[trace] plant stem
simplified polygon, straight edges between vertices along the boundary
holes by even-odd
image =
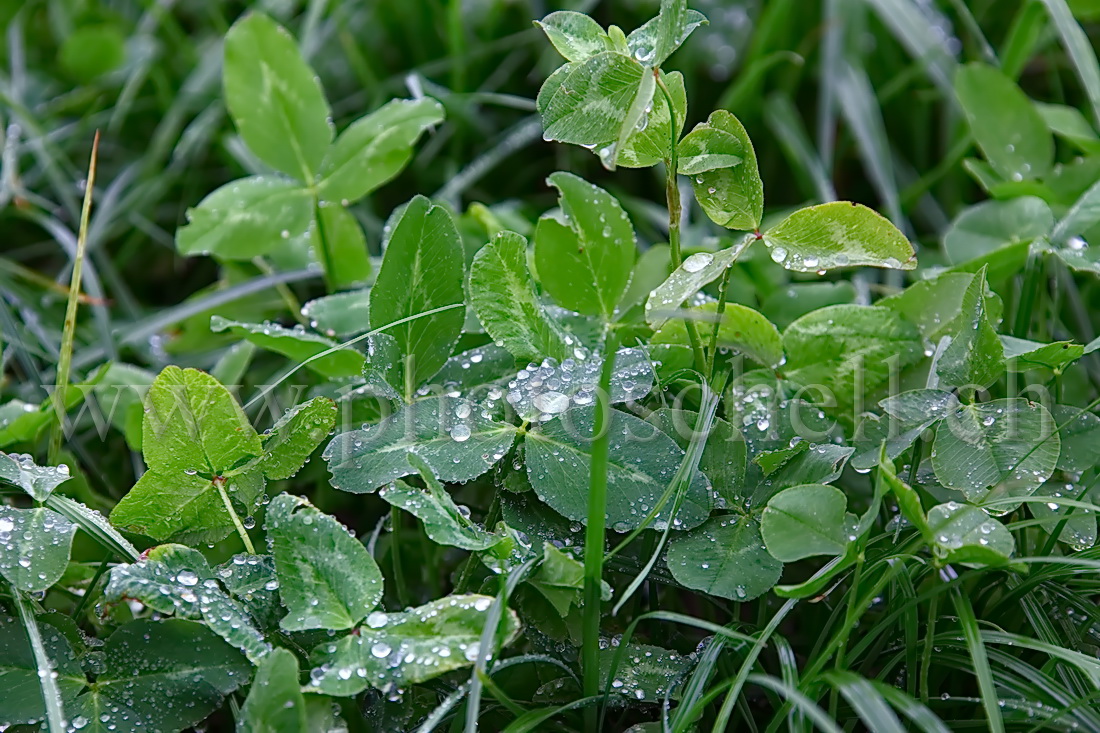
[[[308,325],[308,321],[302,313],[300,304],[293,292],[285,282],[277,282],[275,288],[286,305],[292,316],[297,322],[303,325]],[[262,274],[269,276],[274,276],[276,272],[272,265],[266,261],[263,257],[255,257],[252,261],[255,266],[260,270]]]
[[[41,689],[49,733],[63,733],[65,729],[65,721],[60,694],[53,666],[46,651],[41,634],[32,610],[26,598],[21,591],[13,587],[12,594],[16,606],[33,651]]]
[[[97,129],[93,141],[78,232],[76,251],[74,255],[55,385],[52,397],[56,420],[52,430],[48,453],[48,463],[52,465],[59,459],[66,415],[66,401],[71,367],[77,315],[81,289],[83,264],[85,256],[98,152],[99,134]]]
[[[232,520],[246,550],[250,554],[255,555],[256,551],[246,530],[232,505],[225,488],[226,480],[221,477],[216,477],[213,482],[218,491],[227,512]]]
[[[610,385],[618,343],[617,333],[612,329],[605,340],[604,357],[597,393],[590,470],[590,481],[584,554],[584,590],[582,655],[584,696],[589,697],[599,695],[599,638],[602,596],[601,588],[606,526],[606,500],[611,411],[609,399]],[[598,707],[588,707],[585,712],[586,730],[595,731],[598,719]]]
[[[707,356],[707,366],[706,376],[709,381],[713,377],[714,369],[714,364],[716,356],[719,331],[726,304],[727,290],[731,274],[731,268],[727,268],[724,272],[719,287],[719,296],[716,311],[716,317],[711,336],[710,346]]]
[[[682,263],[680,236],[682,205],[678,181],[677,121],[674,103],[665,82],[661,79],[658,70],[654,69],[657,84],[668,106],[670,119],[670,158],[665,161],[666,173],[666,197],[669,216],[669,243],[673,268],[679,268]],[[695,367],[701,374],[706,374],[707,361],[702,349],[695,323],[690,319],[685,319],[687,335],[694,355]]]
[[[1031,254],[1027,263],[1016,314],[1013,330],[1013,335],[1017,338],[1026,339],[1029,334],[1033,308],[1043,273],[1044,260],[1042,254]]]
[[[335,290],[334,283],[335,262],[332,259],[332,255],[322,214],[322,209],[320,200],[315,194],[314,201],[314,218],[317,228],[321,262],[324,272],[327,289],[331,292]]]
[[[400,542],[400,528],[401,512],[396,506],[391,509],[391,531],[390,554],[394,575],[393,579],[399,602],[402,607],[408,606],[406,588],[403,570],[398,549]]]

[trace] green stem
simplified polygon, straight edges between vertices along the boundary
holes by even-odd
[[[399,604],[403,607],[407,606],[407,596],[403,570],[398,550],[400,542],[400,529],[401,511],[396,507],[391,508],[391,533],[390,554],[394,577],[394,587],[396,588]]]
[[[284,302],[291,314],[293,318],[301,324],[308,326],[308,321],[302,312],[300,303],[288,285],[284,282],[280,282],[275,285],[276,290]],[[275,268],[262,257],[255,257],[252,261],[255,266],[265,275],[272,276],[276,274]]]
[[[719,297],[716,312],[716,317],[711,334],[710,347],[707,356],[707,366],[706,376],[709,381],[713,376],[720,326],[723,316],[726,304],[727,290],[731,274],[731,268],[727,268],[724,272],[719,287]]]
[[[607,479],[610,433],[611,410],[609,401],[610,385],[618,343],[617,334],[613,329],[605,339],[604,358],[597,394],[592,450],[590,465],[590,481],[584,554],[584,590],[582,655],[583,663],[583,687],[586,698],[600,695],[599,642],[602,595],[601,588],[606,527]],[[595,731],[598,719],[598,707],[592,706],[585,710],[586,730]]]
[[[99,580],[106,571],[108,567],[109,562],[113,556],[112,552],[108,551],[98,567],[93,577],[89,583],[85,591],[78,604],[72,613],[70,617],[79,622],[80,617],[88,602]]]
[[[321,262],[324,272],[327,287],[330,293],[335,290],[334,283],[335,262],[333,261],[331,252],[322,214],[320,199],[315,194],[314,201],[314,218],[317,228]]]
[[[17,589],[12,587],[13,598],[33,651],[47,719],[49,733],[63,733],[65,729],[65,721],[60,694],[54,669],[46,650],[33,611],[24,595]]]
[[[666,173],[666,197],[669,216],[669,243],[673,268],[679,268],[682,263],[680,235],[682,210],[682,204],[678,182],[677,120],[674,103],[665,82],[661,79],[658,70],[654,69],[658,87],[665,99],[670,118],[670,157],[665,161]],[[707,361],[701,345],[695,322],[686,318],[685,323],[688,338],[694,355],[695,367],[701,374],[707,374],[706,367]]]
[[[223,477],[216,477],[213,482],[218,491],[224,506],[234,524],[237,531],[247,552],[255,556],[256,551],[246,530],[232,505],[225,487],[226,481]]]
[[[99,136],[98,130],[94,136],[85,188],[76,248],[74,255],[55,385],[52,397],[56,420],[52,430],[48,453],[48,463],[52,465],[57,463],[61,449],[63,430],[66,417],[66,395],[69,382],[77,316],[82,282],[82,273],[85,256],[91,206],[96,173]]]
[[[939,599],[939,595],[933,595],[929,602],[928,619],[924,644],[919,672],[919,691],[921,701],[927,705],[930,699],[929,682],[929,674],[934,646],[935,633]]]
[[[1026,267],[1025,275],[1020,294],[1013,331],[1013,335],[1017,338],[1026,339],[1029,333],[1033,310],[1043,272],[1044,261],[1042,254],[1034,254],[1029,257]]]

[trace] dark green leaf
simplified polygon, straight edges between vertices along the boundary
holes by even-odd
[[[350,347],[342,348],[334,341],[306,330],[300,326],[289,328],[270,323],[255,324],[232,321],[214,315],[211,320],[210,329],[216,333],[228,331],[265,349],[284,355],[296,364],[303,364],[315,372],[330,378],[354,376],[363,370],[364,356]]]
[[[288,410],[270,430],[261,436],[263,451],[260,466],[267,478],[276,480],[289,478],[297,473],[324,439],[331,433],[338,412],[335,403],[327,397],[318,397]]]
[[[739,602],[753,599],[771,589],[780,578],[783,565],[765,550],[757,521],[749,517],[738,518],[726,516],[713,518],[699,527],[673,539],[670,543],[666,562],[674,578],[686,587]]]
[[[279,580],[281,597],[289,612],[280,622],[283,629],[290,631],[313,629],[348,629],[360,622],[382,600],[383,578],[377,565],[363,544],[334,518],[319,511],[303,498],[283,493],[272,501],[268,509],[265,525]]]
[[[45,591],[59,580],[68,565],[76,525],[53,510],[41,507],[22,509],[0,505],[0,573],[15,589],[32,592]]]
[[[450,214],[444,207],[434,205],[425,197],[417,196],[391,218],[381,268],[371,295],[370,321],[373,329],[382,329],[396,339],[403,355],[403,384],[397,385],[408,400],[415,389],[432,377],[451,354],[460,335],[464,318],[463,303],[464,266],[461,241]],[[459,306],[426,316],[417,317],[397,325],[392,324],[436,309],[455,305]]]
[[[963,295],[959,313],[947,330],[947,336],[950,340],[936,361],[936,374],[943,389],[964,388],[970,390],[984,389],[993,383],[1003,374],[1005,366],[1005,353],[989,315],[985,297],[986,284],[984,267],[971,281]]]
[[[307,726],[306,705],[299,685],[298,662],[293,653],[285,649],[276,649],[258,667],[248,695],[242,707],[238,730],[249,733],[306,733],[310,730]]]
[[[815,555],[840,555],[846,551],[855,523],[855,516],[846,513],[847,501],[843,492],[834,487],[817,484],[805,484],[783,490],[770,499],[761,516],[761,532],[769,554],[783,562],[791,562]]]
[[[311,249],[325,271],[327,281],[332,289],[339,289],[360,286],[366,282],[371,272],[371,265],[364,233],[358,221],[347,209],[336,203],[323,201],[318,204],[310,234]]]

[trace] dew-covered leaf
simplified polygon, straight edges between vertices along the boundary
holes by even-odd
[[[938,343],[941,337],[949,332],[962,310],[963,300],[975,276],[968,272],[946,272],[936,277],[916,282],[901,292],[877,301],[876,306],[887,307],[897,312],[901,317],[917,326],[924,338],[933,343]],[[1003,301],[991,290],[987,289],[984,296],[986,312],[990,321],[995,324],[1000,322],[1003,311]]]
[[[522,420],[546,422],[574,406],[593,406],[604,359],[602,355],[578,352],[576,358],[568,358],[560,363],[547,357],[540,365],[531,364],[518,372],[513,380],[509,381],[505,398]],[[653,387],[654,371],[646,352],[639,348],[624,348],[617,350],[610,383],[609,404],[639,400],[645,397]]]
[[[1067,405],[1052,405],[1051,412],[1055,423],[1060,427],[1060,453],[1057,464],[1057,469],[1072,472],[1084,472],[1100,463],[1100,418],[1091,412],[1083,411],[1079,408]]]
[[[325,337],[307,330],[300,325],[290,328],[270,323],[244,323],[228,320],[219,316],[212,316],[210,329],[216,333],[228,331],[262,348],[284,355],[297,365],[301,364],[323,376],[333,378],[356,376],[363,370],[364,355],[350,347],[342,348],[335,342]]]
[[[330,110],[317,76],[303,58],[293,38],[286,30],[262,13],[251,13],[234,23],[226,35],[223,74],[226,104],[240,136],[257,157],[274,168],[310,184],[319,168],[333,136]]]
[[[37,502],[44,502],[58,485],[71,478],[67,465],[49,466],[38,466],[29,454],[8,454],[0,452],[0,479],[22,489]]]
[[[461,398],[439,396],[414,402],[377,424],[339,434],[326,448],[323,455],[333,476],[332,486],[353,493],[372,492],[396,479],[416,472],[406,458],[410,452],[422,458],[442,482],[463,483],[481,475],[499,461],[511,446],[516,434],[515,426],[494,420],[475,405]]]
[[[1002,345],[1007,369],[1014,372],[1022,372],[1042,368],[1061,372],[1065,367],[1081,358],[1084,353],[1084,346],[1068,341],[1059,341],[1051,343],[1043,343],[1002,335],[999,338]]]
[[[325,272],[326,281],[331,289],[338,289],[361,286],[368,280],[372,270],[366,239],[362,228],[356,217],[338,202],[320,201],[317,206],[313,223],[310,232],[310,245],[312,252]]]
[[[767,501],[775,494],[783,489],[805,484],[827,484],[839,478],[847,461],[856,452],[853,447],[824,443],[811,444],[807,441],[801,440],[790,451],[791,455],[779,465],[774,467],[762,481],[756,482],[751,497],[752,504],[759,505]],[[760,463],[768,454],[758,454],[753,462]],[[801,443],[807,444],[802,448]]]
[[[182,618],[201,620],[228,643],[244,652],[252,662],[259,662],[272,648],[252,623],[250,616],[244,607],[226,594],[203,555],[196,550],[181,545],[169,544],[152,549],[140,562],[113,567],[104,594],[108,601],[137,600],[161,614],[174,614]]]
[[[413,319],[395,326],[390,324],[436,309],[463,304],[464,261],[461,240],[450,213],[443,207],[434,205],[424,196],[416,196],[390,218],[381,267],[371,294],[370,322],[373,329],[382,329],[396,340],[403,355],[403,384],[397,385],[408,400],[419,386],[435,375],[451,354],[460,335],[464,319],[464,308],[456,307]]]
[[[891,459],[880,454],[879,472],[878,476],[893,495],[901,515],[922,534],[927,541],[932,541],[932,531],[922,504],[920,496],[914,488],[898,477]]]
[[[508,374],[514,372],[517,360],[506,348],[491,343],[461,352],[450,357],[436,376],[436,380],[448,391],[453,388],[463,392],[478,394],[485,394],[488,399],[497,399],[501,391],[498,383],[505,381]]]
[[[798,210],[764,234],[764,241],[771,251],[772,259],[787,269],[804,272],[812,272],[850,266],[869,266],[898,269],[912,269],[916,267],[915,253],[909,241],[889,220],[866,206],[852,202],[836,201]]]
[[[842,404],[851,404],[857,385],[868,391],[888,381],[891,369],[900,370],[919,362],[924,357],[924,348],[918,329],[893,310],[878,306],[838,305],[816,310],[796,320],[783,332],[783,345],[788,358],[783,370],[789,379],[804,385],[825,385]]]
[[[18,590],[33,592],[45,591],[59,580],[68,565],[76,525],[53,510],[41,507],[23,509],[0,505],[0,574]]]
[[[746,444],[740,432],[724,419],[716,417],[708,434],[698,467],[710,481],[719,501],[724,500],[731,505],[739,499],[745,483],[746,463]],[[659,408],[646,417],[646,421],[657,426],[660,430],[673,439],[682,450],[687,450],[696,428],[697,412],[670,408]]]
[[[579,62],[567,63],[545,81],[537,97],[537,108],[542,117],[545,139],[591,147],[599,147],[600,159],[612,167],[617,155],[616,142],[640,92],[647,73],[652,81],[652,74],[631,58],[614,52],[603,52]],[[651,85],[648,90],[651,99],[653,90]]]
[[[959,313],[947,330],[946,337],[950,339],[936,363],[936,374],[941,388],[985,389],[1003,374],[1005,367],[1005,357],[1004,350],[989,315],[985,297],[986,282],[984,267],[971,281],[963,295]]]
[[[336,404],[328,397],[318,397],[289,409],[269,430],[261,436],[263,451],[260,466],[267,478],[274,480],[290,478],[298,472],[314,451],[329,434],[335,423],[337,412]]]
[[[632,643],[621,651],[616,645],[600,650],[600,689],[609,689],[612,695],[625,697],[636,702],[661,703],[667,694],[672,699],[678,699],[678,687],[694,664],[694,660],[675,651],[651,645]],[[611,672],[617,653],[621,654],[621,661],[612,678]]]
[[[783,562],[791,562],[815,555],[840,555],[846,551],[855,525],[855,517],[846,512],[847,502],[844,493],[835,487],[816,484],[806,484],[786,489],[771,497],[761,516],[761,534],[768,551],[776,559]]]
[[[1049,206],[1045,201],[1033,196],[1021,196],[1004,201],[990,200],[965,209],[955,219],[943,237],[944,250],[952,263],[960,264],[990,253],[1006,245],[1019,242],[1029,242],[1037,238],[1049,235],[1054,225],[1054,218]]]
[[[557,11],[551,13],[536,23],[544,32],[556,50],[570,62],[579,62],[603,52],[614,50],[607,34],[597,22],[583,13],[572,11]]]
[[[630,168],[650,167],[671,157],[673,133],[670,127],[672,123],[665,94],[655,93],[648,108],[644,110],[641,118],[635,123],[635,127],[618,149],[617,165]],[[687,103],[684,79],[680,72],[660,73],[661,80],[666,84],[676,117],[675,139],[679,139],[686,120]]]
[[[171,540],[194,543],[219,541],[230,533],[235,527],[226,507],[226,502],[235,501],[249,514],[256,506],[264,486],[263,475],[256,470],[233,474],[233,470],[244,465],[262,453],[261,441],[232,395],[216,379],[201,371],[168,366],[158,376],[147,393],[142,444],[144,458],[149,469],[115,507],[111,514],[111,522],[117,527],[164,541]]]
[[[261,662],[257,669],[247,697],[241,707],[239,729],[251,733],[308,733],[306,704],[300,688],[298,662],[294,654],[290,650],[279,648]]]
[[[298,182],[277,176],[265,175],[246,178],[228,183],[209,194],[195,207],[187,210],[188,223],[176,231],[176,244],[180,253],[186,255],[209,254],[224,260],[246,260],[265,255],[306,234],[312,219],[313,210],[308,191]]]
[[[712,518],[702,525],[673,539],[670,543],[666,560],[669,569],[675,579],[686,587],[738,602],[755,598],[771,589],[780,578],[783,564],[765,550],[757,521],[750,517],[723,516]]]
[[[684,454],[672,439],[655,427],[632,415],[618,411],[611,412],[606,524],[616,531],[628,531],[638,527],[664,494],[677,471]],[[587,522],[587,513],[592,440],[595,412],[594,407],[579,407],[571,410],[529,432],[524,439],[529,480],[540,499],[572,521]],[[688,529],[701,523],[709,515],[711,504],[710,488],[705,477],[696,471],[673,524],[675,529]],[[669,522],[673,502],[669,500],[649,527],[659,529]]]
[[[640,63],[648,67],[659,67],[688,37],[696,28],[708,23],[706,17],[697,11],[687,9],[687,0],[662,0],[658,15],[632,32],[627,39],[627,46],[631,55]]]
[[[312,653],[311,689],[337,696],[353,695],[370,686],[387,691],[426,681],[450,671],[472,665],[478,659],[482,634],[494,599],[484,595],[452,595],[404,612],[373,612],[356,633],[321,645]],[[506,609],[497,640],[498,649],[510,643],[519,634],[520,624],[514,611]]]
[[[302,313],[309,321],[311,327],[327,337],[344,339],[359,335],[370,330],[369,312],[369,289],[359,289],[320,297],[306,303],[302,309]]]
[[[717,303],[707,303],[701,306],[682,311],[685,320],[672,320],[665,324],[654,336],[651,343],[655,344],[668,343],[691,345],[685,323],[687,319],[695,320],[702,340],[709,342],[716,321],[718,325],[716,345],[719,349],[730,350],[736,354],[743,354],[759,364],[769,367],[777,367],[784,359],[784,355],[781,336],[775,326],[756,310],[736,303],[726,303],[720,321],[717,312]]]
[[[329,201],[346,203],[357,201],[395,177],[411,160],[415,143],[426,130],[444,120],[444,107],[434,99],[424,97],[412,100],[392,100],[377,110],[355,121],[337,137],[325,156],[320,172],[320,180],[317,185],[318,195]]]
[[[276,576],[274,558],[270,555],[253,555],[241,553],[215,568],[216,576],[231,596],[243,606],[255,620],[261,629],[269,630],[275,627],[282,612],[278,590],[279,583]]]
[[[141,733],[154,730],[177,731],[196,725],[221,705],[225,697],[247,682],[251,668],[243,655],[201,624],[187,620],[172,619],[161,621],[138,620],[123,626],[108,638],[103,648],[103,672],[68,712],[76,728],[97,733]],[[76,726],[78,717],[83,723]]]
[[[1045,122],[1030,100],[1015,82],[998,69],[979,63],[972,63],[959,67],[954,80],[956,94],[968,119],[973,137],[994,171],[1006,180],[1017,181],[1044,177],[1050,171],[1054,158],[1054,141]]]
[[[1098,537],[1096,515],[1092,510],[1066,506],[1058,500],[1065,499],[1081,501],[1096,504],[1095,491],[1088,491],[1088,485],[1051,481],[1042,485],[1033,495],[1049,497],[1050,502],[1028,502],[1029,510],[1034,517],[1047,520],[1042,522],[1043,527],[1049,534],[1058,531],[1058,539],[1079,552],[1094,546]]]
[[[1003,564],[1014,553],[1015,543],[1012,534],[1004,525],[979,508],[954,501],[932,507],[928,512],[928,522],[934,543],[933,551],[947,562],[958,562],[991,565]]]
[[[1021,398],[1010,398],[962,406],[941,421],[937,430],[931,460],[936,477],[945,487],[961,491],[969,501],[1025,496],[1035,491],[1054,471],[1060,451],[1060,436],[1054,432],[1054,419],[1045,407]],[[994,509],[999,512],[1008,511],[1012,506],[1000,505]]]
[[[500,542],[502,537],[487,531],[470,519],[460,508],[426,466],[414,453],[407,457],[411,464],[420,464],[418,468],[427,488],[420,489],[399,480],[385,486],[379,492],[379,496],[393,506],[406,511],[420,519],[429,538],[435,543],[472,551],[482,551]]]
[[[712,112],[706,123],[700,123],[680,141],[678,148],[679,172],[690,177],[696,200],[709,218],[717,224],[730,229],[751,231],[759,228],[763,215],[764,198],[763,187],[753,145],[744,127],[735,116],[724,110]]]
[[[527,264],[527,240],[516,232],[504,231],[494,236],[491,242],[479,250],[473,260],[469,282],[469,303],[488,334],[517,358],[523,360],[539,360],[545,357],[564,359],[572,352],[562,327],[551,318],[538,298]]]
[[[550,175],[547,182],[559,190],[559,210],[540,218],[535,235],[535,262],[542,285],[558,304],[588,315],[599,315],[610,321],[629,282],[637,251],[633,226],[617,200],[606,191],[570,173],[558,172]]]
[[[682,304],[697,293],[706,285],[718,279],[747,248],[755,241],[755,237],[748,235],[737,244],[714,253],[704,252],[695,253],[684,260],[678,268],[660,285],[650,293],[645,306],[645,315],[647,323],[654,329],[659,328],[676,315]]]
[[[536,571],[525,580],[546,598],[562,618],[566,617],[574,606],[579,608],[583,604],[584,570],[583,564],[572,556],[560,550],[550,542],[544,542],[541,561]],[[601,580],[601,596],[604,601],[610,600],[612,592],[610,585]]]
[[[879,466],[881,449],[884,441],[887,459],[893,460],[909,449],[923,432],[958,407],[958,399],[950,392],[932,389],[908,390],[879,402],[887,416],[881,418],[869,413],[858,426],[854,437],[858,449],[852,458],[852,465],[858,470],[866,470]]]
[[[0,721],[0,725],[7,726],[38,723],[45,720],[46,716],[36,658],[25,629],[18,619],[0,613],[0,649],[4,650],[0,658]],[[86,686],[86,678],[76,654],[64,635],[50,624],[40,623],[39,628],[46,653],[57,676],[56,682],[64,710],[69,711],[77,694]]]
[[[362,543],[334,518],[317,510],[306,499],[282,493],[272,501],[268,508],[265,526],[279,581],[281,599],[289,611],[279,624],[286,630],[328,629],[335,630],[352,628],[379,604],[383,591],[383,577],[373,558]]]

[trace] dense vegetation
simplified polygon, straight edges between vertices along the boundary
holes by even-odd
[[[96,731],[647,730],[1100,730],[1097,487],[1100,477],[1100,343],[1095,332],[1100,231],[1100,69],[1094,48],[1100,5],[1092,0],[869,0],[607,3],[551,12],[536,2],[171,4],[41,2],[4,8],[0,283],[0,730]]]

